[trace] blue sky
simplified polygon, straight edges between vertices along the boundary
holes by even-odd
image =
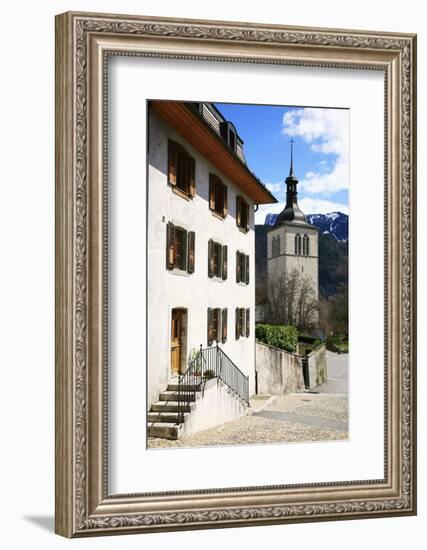
[[[260,207],[256,215],[256,223],[263,223],[267,212],[281,212],[285,199],[285,179],[289,173],[290,155],[290,139],[294,138],[294,172],[299,179],[298,192],[299,203],[305,214],[340,211],[348,214],[349,156],[349,110],[333,109],[231,104],[215,103],[217,107],[227,120],[232,121],[244,143],[244,150],[247,163],[250,168],[268,187],[279,201],[279,205],[267,205]]]

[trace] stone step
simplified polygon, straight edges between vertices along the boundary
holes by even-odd
[[[153,411],[149,411],[147,417],[147,422],[159,422],[174,423],[178,423],[178,419],[180,415],[176,412],[169,412],[159,411],[161,412]],[[182,420],[183,422],[188,417],[189,413],[184,413]]]
[[[200,391],[200,383],[195,383],[197,384],[184,384],[181,386],[181,390],[185,391],[192,390]],[[169,383],[167,389],[167,391],[178,391],[179,387],[179,383]]]
[[[154,423],[148,422],[148,428],[147,435],[150,437],[155,437],[174,440],[178,439],[179,429],[179,425],[172,423],[156,422],[152,422]]]
[[[161,393],[160,392],[159,399],[161,401],[195,401],[195,394],[193,393],[187,394],[183,394],[179,395],[177,391],[168,391],[168,390]]]
[[[179,408],[179,401],[158,401],[153,403],[151,407],[150,412],[178,412]],[[194,403],[182,405],[183,412],[191,412],[195,407]]]

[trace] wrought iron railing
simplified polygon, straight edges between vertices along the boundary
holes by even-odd
[[[177,394],[178,408],[178,416],[177,423],[182,424],[184,421],[185,413],[190,411],[191,403],[196,401],[197,391],[203,391],[207,381],[215,378],[225,384],[249,407],[249,379],[218,345],[203,349],[202,346],[190,363],[185,373],[179,377]]]

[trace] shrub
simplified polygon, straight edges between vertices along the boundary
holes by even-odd
[[[292,353],[296,351],[298,342],[298,336],[297,329],[292,326],[275,325],[265,324],[256,324],[256,339],[263,343]]]

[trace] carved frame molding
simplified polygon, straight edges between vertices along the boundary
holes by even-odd
[[[415,272],[416,80],[416,35],[275,26],[227,22],[186,20],[68,12],[56,17],[56,404],[56,532],[67,537],[155,531],[416,514],[416,424],[415,420],[416,284]],[[108,496],[106,474],[107,460],[106,393],[105,280],[106,252],[105,246],[106,116],[106,60],[109,55],[133,55],[253,63],[276,63],[323,67],[368,68],[385,72],[386,261],[385,270],[386,285],[385,446],[385,479],[359,482],[311,484]]]

